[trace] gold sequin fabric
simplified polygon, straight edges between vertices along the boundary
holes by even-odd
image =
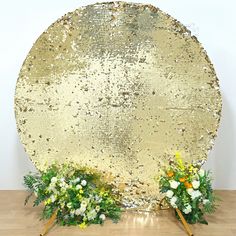
[[[123,203],[125,207],[135,207],[148,208],[161,197],[155,178],[178,149],[185,160],[203,163],[213,144],[219,123],[221,108],[221,98],[218,81],[213,67],[205,51],[195,37],[180,23],[162,11],[150,5],[120,2],[110,2],[108,3],[99,3],[80,8],[65,15],[54,23],[37,39],[25,60],[20,72],[16,87],[15,100],[15,111],[18,130],[21,140],[27,153],[37,168],[41,170],[54,161],[60,162],[73,161],[81,165],[96,169],[111,176],[111,180],[116,187],[123,189]]]

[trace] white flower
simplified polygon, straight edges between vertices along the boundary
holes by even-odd
[[[194,190],[192,189],[194,188],[188,188],[187,191],[190,196]]]
[[[81,206],[80,209],[81,213],[84,213],[86,210],[86,206]]]
[[[74,209],[70,211],[70,216],[73,217],[74,217],[75,211]]]
[[[178,187],[180,183],[174,180],[170,180],[169,183],[170,183],[170,187],[174,189],[178,189],[176,188]]]
[[[172,197],[174,194],[175,193],[171,190],[169,190],[166,192],[166,196],[169,198],[173,198]]]
[[[52,177],[51,179],[51,183],[56,183],[57,181],[57,177]]]
[[[192,180],[192,185],[194,189],[198,189],[200,185],[200,181],[198,181],[194,180],[193,182]]]
[[[95,208],[96,211],[98,212],[100,210],[100,206],[98,204]]]
[[[51,197],[50,197],[52,202],[55,202],[56,200],[56,196],[55,195],[51,195]]]
[[[106,218],[107,217],[103,214],[102,213],[99,217],[103,222]]]
[[[73,181],[75,184],[79,182],[80,180],[79,176],[78,178],[77,178]]]
[[[200,191],[198,190],[194,191],[196,190],[192,191],[190,195],[191,195],[191,199],[194,200],[196,198],[200,197],[202,195]]]
[[[86,207],[87,205],[87,201],[83,200],[81,203],[81,207],[82,206]]]
[[[98,213],[94,210],[96,209],[94,209],[90,210],[87,214],[87,216],[88,220],[92,220],[96,218],[97,214]]]
[[[59,203],[62,209],[63,208],[65,207],[65,202],[61,201]]]
[[[102,198],[97,195],[95,197],[95,201],[99,203],[102,201]]]
[[[86,186],[87,182],[86,180],[82,180],[81,183],[82,186]]]
[[[205,171],[202,169],[201,168],[198,172],[199,176],[202,177],[205,175]]]
[[[210,201],[208,199],[204,199],[203,202],[204,205],[209,203]]]
[[[64,192],[66,191],[69,186],[66,182],[62,182],[58,185],[61,187],[61,191]]]
[[[63,181],[58,185],[62,188],[67,187],[69,185],[65,182]]]
[[[77,190],[82,189],[82,187],[79,183],[77,186],[76,184],[76,188]]]
[[[54,184],[50,184],[47,190],[49,191],[56,192],[57,191],[55,185]]]
[[[61,190],[62,192],[66,192],[67,188],[66,187],[62,187]]]
[[[173,208],[177,208],[176,201],[177,201],[177,197],[175,196],[173,196],[170,201],[170,205],[171,204]]]
[[[72,203],[70,201],[68,204],[67,202],[67,207],[70,208],[72,208]]]
[[[76,209],[75,211],[75,215],[77,215],[77,216],[82,214],[82,213],[81,209]]]
[[[183,211],[185,214],[189,214],[192,210],[192,208],[190,204],[188,204]]]

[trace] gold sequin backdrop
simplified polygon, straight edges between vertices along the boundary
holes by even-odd
[[[38,169],[42,169],[53,161],[73,160],[83,166],[91,167],[112,174],[115,185],[125,184],[124,203],[127,207],[136,206],[145,207],[160,197],[157,184],[153,177],[167,164],[170,157],[179,149],[186,161],[204,162],[215,137],[219,123],[221,108],[221,98],[218,81],[212,65],[206,53],[198,41],[182,24],[153,6],[120,2],[112,3],[100,3],[83,7],[65,15],[50,26],[37,40],[30,51],[21,69],[16,88],[15,101],[15,111],[19,135],[27,153]]]

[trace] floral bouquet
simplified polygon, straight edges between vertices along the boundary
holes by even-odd
[[[165,170],[165,174],[160,177],[159,181],[160,191],[165,194],[165,200],[174,208],[178,208],[182,213],[184,217],[188,223],[193,224],[199,222],[199,223],[208,224],[204,217],[205,212],[209,214],[214,212],[216,208],[216,196],[214,195],[211,183],[211,179],[209,171],[205,171],[198,166],[190,164],[185,166],[182,160],[179,152],[175,153],[176,161],[171,163],[169,168]],[[176,214],[177,218],[179,218],[177,212]]]
[[[42,215],[42,218],[48,219],[55,215],[56,222],[62,225],[79,225],[80,228],[84,228],[90,224],[102,224],[107,216],[115,222],[119,221],[121,210],[118,199],[112,194],[111,187],[101,182],[100,177],[96,174],[87,170],[83,170],[74,164],[68,164],[56,165],[54,164],[44,171],[42,171],[38,174],[30,174],[24,177],[24,182],[31,194],[26,198],[25,205],[31,196],[35,194],[34,206],[44,203],[44,207]]]

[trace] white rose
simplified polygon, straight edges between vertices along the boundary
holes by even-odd
[[[205,171],[202,169],[201,168],[198,172],[199,176],[202,177],[205,175]]]
[[[208,199],[204,199],[203,202],[204,205],[209,203],[210,201]]]
[[[185,214],[189,214],[192,210],[192,209],[191,205],[188,204],[183,211]]]
[[[79,183],[77,186],[76,184],[76,188],[77,190],[82,189],[82,187]]]
[[[169,183],[170,183],[170,187],[174,189],[177,189],[180,183],[174,180],[170,180]]]
[[[57,181],[57,177],[52,177],[51,179],[51,183],[56,183]]]
[[[169,198],[173,198],[172,197],[174,194],[175,193],[171,190],[169,190],[166,192],[166,196]]]
[[[176,201],[177,201],[177,197],[175,196],[173,196],[170,201],[170,205],[171,204],[173,208],[177,208]]]
[[[81,183],[82,186],[86,186],[87,182],[86,180],[82,180]]]
[[[72,182],[77,183],[81,180],[80,179],[79,176],[78,178],[77,178]]]
[[[102,213],[99,217],[103,222],[106,218],[107,217],[103,214]]]
[[[187,191],[188,194],[191,195],[193,191],[193,188],[188,188]]]
[[[192,185],[194,189],[198,189],[200,185],[200,181],[198,181],[194,180],[193,182],[192,180]]]
[[[194,200],[196,198],[200,197],[202,195],[200,191],[198,190],[194,191],[191,191],[193,192],[189,195],[191,195],[191,199]]]

